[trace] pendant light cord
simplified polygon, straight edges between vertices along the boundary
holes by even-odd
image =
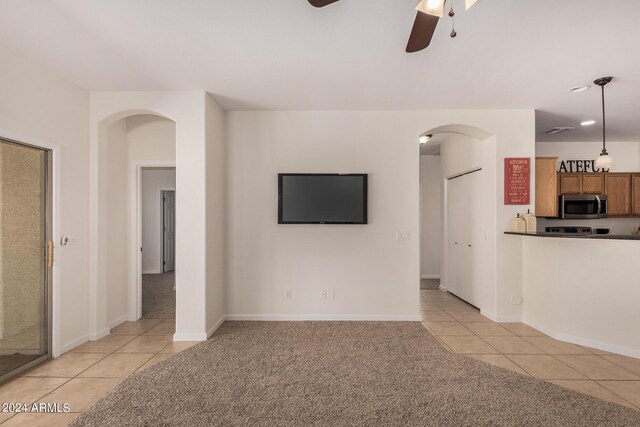
[[[605,104],[605,92],[604,85],[601,86],[602,94],[602,107],[603,121],[602,125],[603,135],[603,153],[607,155],[606,146],[606,125]]]

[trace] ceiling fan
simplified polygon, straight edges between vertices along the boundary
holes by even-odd
[[[418,11],[412,28],[406,48],[406,52],[410,53],[417,52],[424,49],[429,46],[437,25],[439,18],[443,17],[446,0],[421,0],[416,9]],[[318,8],[327,6],[339,0],[307,0],[311,5]],[[479,0],[464,0],[466,11]],[[455,14],[452,4],[448,16],[453,18]],[[451,38],[456,37],[457,34],[454,27],[450,34]],[[449,1],[453,4],[453,0]]]

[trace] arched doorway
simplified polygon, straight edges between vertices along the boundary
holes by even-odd
[[[145,254],[157,258],[160,251],[157,247],[162,243],[159,219],[161,215],[160,190],[175,190],[175,173],[176,127],[175,122],[161,115],[143,110],[119,114],[103,121],[98,146],[98,195],[97,242],[98,246],[97,285],[102,292],[107,328],[111,329],[126,321],[134,321],[143,317],[143,282],[142,278]],[[162,301],[171,305],[171,318],[175,319],[175,295],[164,292]],[[157,233],[145,233],[145,225],[154,225]],[[169,288],[174,293],[174,281]],[[145,234],[147,234],[146,251],[144,241]],[[153,264],[159,264],[161,260],[155,259]],[[159,285],[166,285],[165,281],[159,281]],[[145,197],[145,190],[152,193]],[[168,175],[164,177],[156,176],[162,174]]]
[[[468,303],[480,309],[491,305],[495,297],[495,263],[490,261],[490,254],[495,252],[496,238],[495,209],[497,197],[495,164],[496,150],[495,135],[479,127],[461,124],[452,124],[431,129],[420,136],[429,135],[429,140],[421,144],[420,218],[421,288],[434,287],[433,282],[437,283],[437,289],[454,294]],[[432,283],[425,287],[425,278]]]

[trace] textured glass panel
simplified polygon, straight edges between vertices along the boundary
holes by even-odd
[[[47,324],[46,293],[47,277],[46,252],[47,151],[37,149],[0,140],[0,377],[47,353]]]

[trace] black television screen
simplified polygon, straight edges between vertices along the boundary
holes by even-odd
[[[367,174],[285,174],[278,174],[278,224],[367,224]]]

